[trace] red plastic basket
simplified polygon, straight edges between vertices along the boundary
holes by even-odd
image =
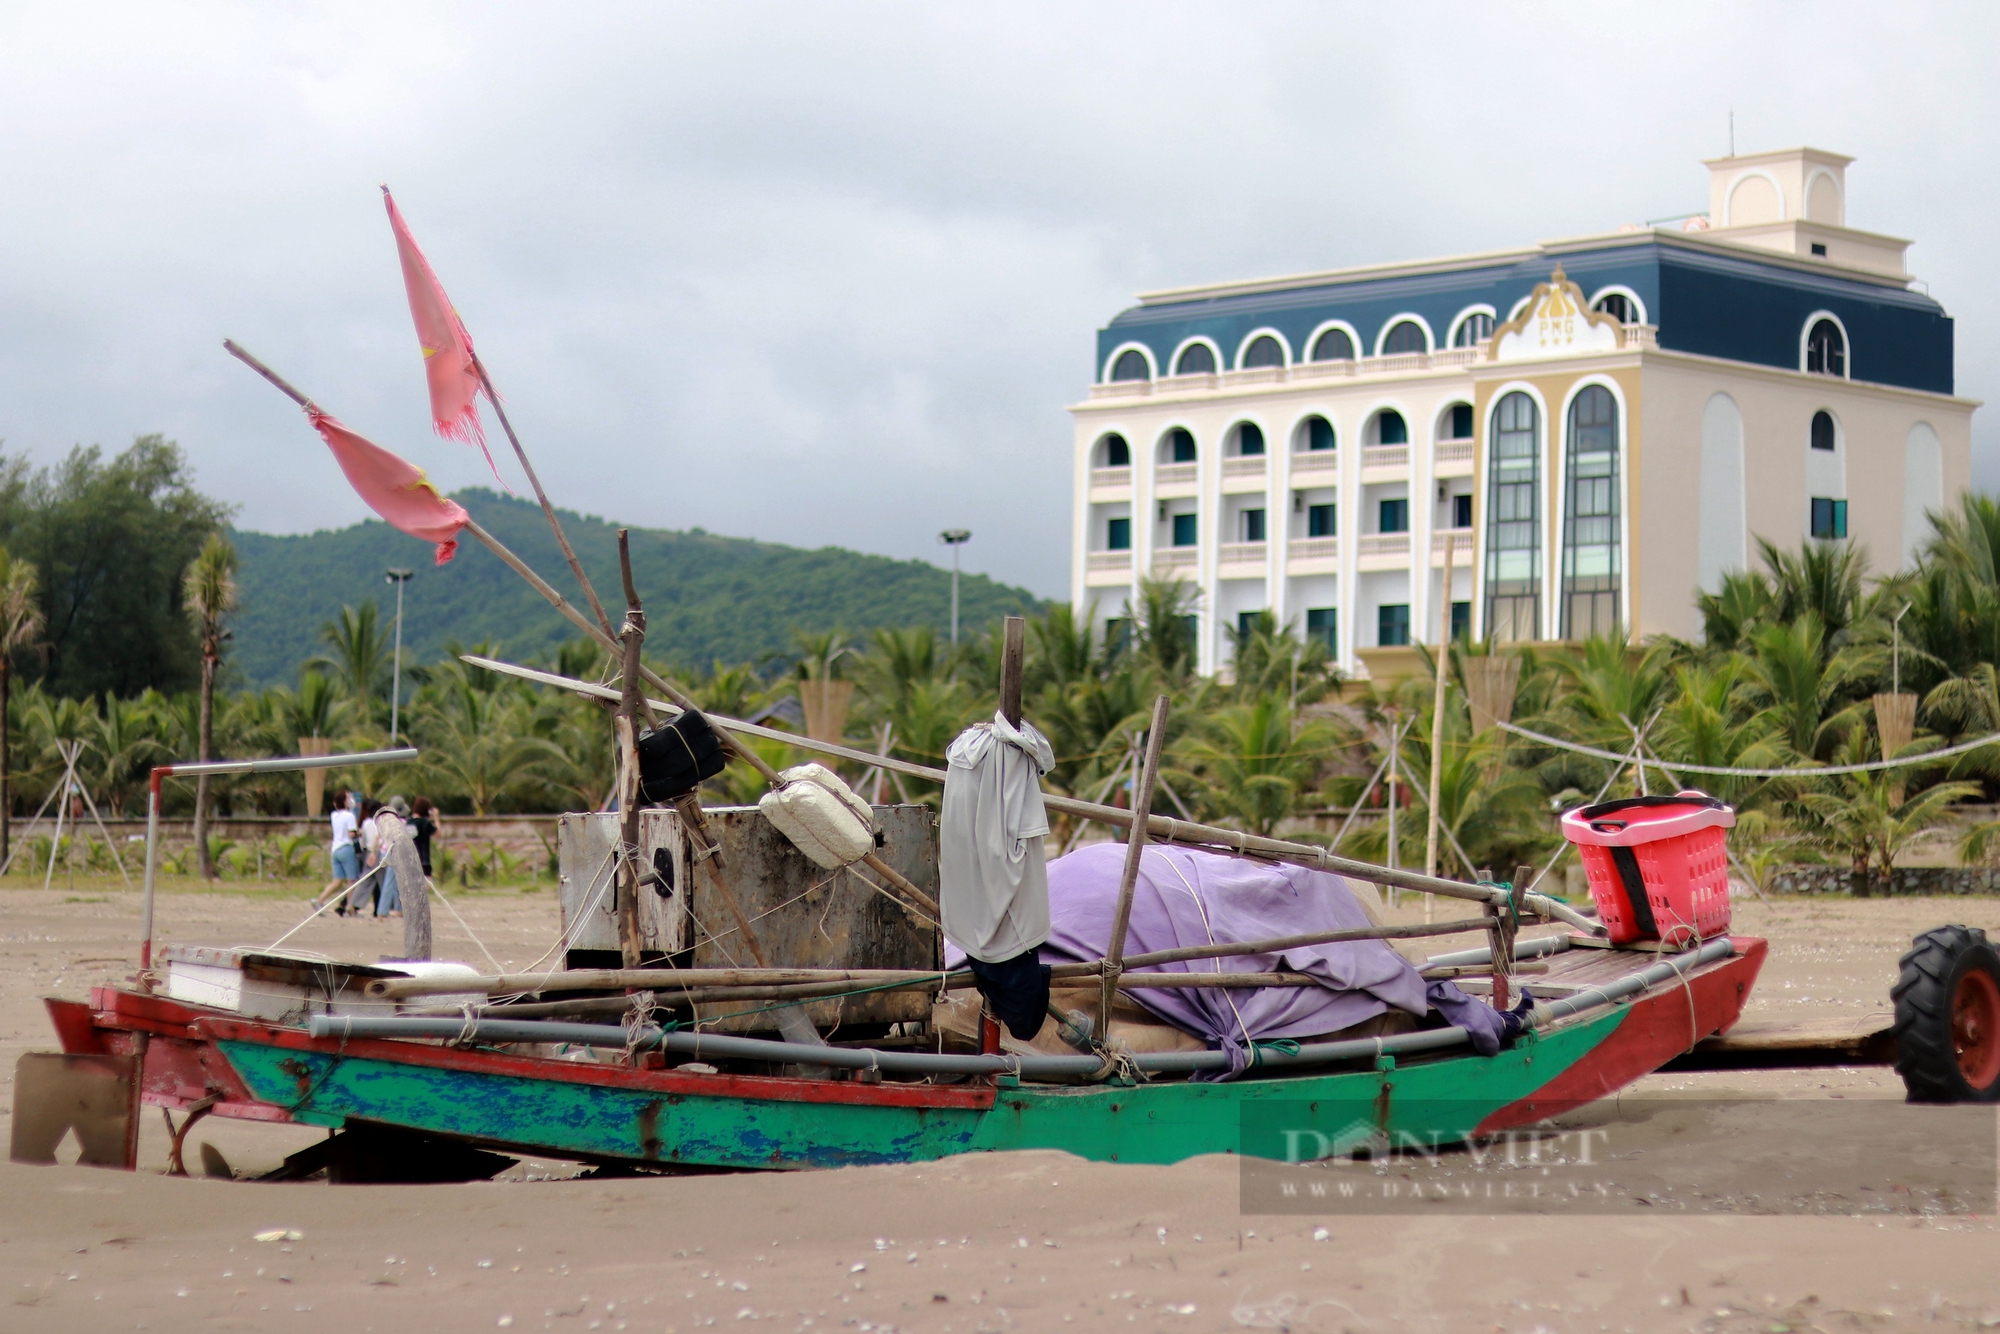
[[[1698,791],[1686,791],[1671,797],[1640,797],[1579,808],[1562,816],[1563,835],[1578,848],[1599,915],[1615,945],[1653,939],[1677,947],[1727,934],[1730,918],[1725,831],[1736,823],[1734,809]]]

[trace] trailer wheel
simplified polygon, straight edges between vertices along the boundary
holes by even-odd
[[[1896,1069],[1905,1082],[1909,1102],[2000,1102],[2000,955],[1982,930],[1952,924],[1920,934],[1900,962],[1900,976],[1891,993],[1895,1008]]]

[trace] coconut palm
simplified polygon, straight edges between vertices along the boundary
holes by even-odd
[[[1855,874],[1855,893],[1866,895],[1877,883],[1886,894],[1895,857],[1919,835],[1949,818],[1949,805],[1979,794],[1978,784],[1960,781],[1940,782],[1903,799],[1904,770],[1879,770],[1830,776],[1799,795],[1802,821],[1811,836],[1831,852],[1848,858]],[[1839,763],[1864,763],[1873,757],[1875,742],[1863,729],[1855,729],[1837,754]],[[1920,753],[1925,742],[1906,747],[1905,753]],[[1870,877],[1871,867],[1879,868],[1879,877]]]
[[[236,554],[232,545],[218,533],[211,534],[183,578],[183,603],[199,632],[202,658],[198,760],[205,762],[213,759],[213,723],[215,678],[221,662],[224,617],[237,606]],[[201,774],[197,782],[193,833],[203,879],[216,879],[216,871],[207,838],[209,775]]]
[[[14,558],[0,546],[0,863],[9,855],[12,794],[10,787],[9,727],[12,654],[32,642],[41,631],[44,619],[37,600],[37,569],[32,563]]]
[[[356,705],[359,726],[366,728],[374,723],[373,703],[389,672],[389,641],[380,624],[378,609],[372,600],[358,607],[344,606],[336,619],[322,624],[320,639],[333,650],[330,655],[312,660],[307,666],[331,669]]]
[[[1194,799],[1205,815],[1267,837],[1292,813],[1298,797],[1324,764],[1333,739],[1331,724],[1321,718],[1297,722],[1281,696],[1266,695],[1246,703],[1232,705],[1199,716],[1193,730],[1174,747],[1175,778],[1185,775],[1196,794]]]

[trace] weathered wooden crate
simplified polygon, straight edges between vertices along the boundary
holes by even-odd
[[[869,887],[866,867],[827,872],[801,853],[752,806],[709,809],[711,827],[723,849],[722,881],[738,900],[772,967],[931,969],[941,967],[941,941],[935,928]],[[695,967],[755,967],[709,865],[695,866],[686,837],[672,809],[642,812],[642,835],[649,859],[662,849],[672,869],[672,893],[646,892],[641,901],[642,945]],[[618,833],[616,814],[565,815],[559,827],[563,922],[578,922],[569,951],[617,951],[615,886],[596,892],[608,870],[607,854]],[[932,897],[937,895],[938,865],[935,814],[925,805],[874,806],[880,857]],[[929,1019],[930,995],[922,991],[873,993],[811,1002],[806,1011],[819,1028]],[[714,1030],[741,1032],[776,1028],[766,1001],[703,1005],[703,1021],[721,1017]]]
[[[616,913],[618,890],[611,853],[619,837],[622,817],[616,813],[569,813],[558,820],[559,896],[567,956],[619,954]],[[640,838],[648,864],[660,864],[664,852],[674,891],[662,894],[652,887],[641,892],[639,919],[642,953],[665,956],[685,951],[693,941],[687,899],[678,889],[685,884],[686,845],[677,818],[671,810],[642,810]],[[594,966],[616,966],[615,959],[591,959]]]

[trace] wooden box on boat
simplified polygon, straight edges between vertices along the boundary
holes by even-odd
[[[941,966],[941,941],[933,923],[901,908],[868,886],[873,874],[861,866],[831,872],[816,865],[778,832],[756,806],[708,809],[709,828],[721,844],[724,882],[750,920],[768,957],[792,968],[934,969]],[[650,888],[641,898],[642,949],[650,958],[668,957],[680,967],[723,968],[751,965],[728,908],[707,867],[690,876],[695,859],[677,810],[641,811],[641,836],[648,864],[663,849],[673,868],[673,891],[665,896]],[[616,813],[566,814],[558,823],[562,921],[571,941],[567,962],[573,967],[617,967],[615,887],[608,887],[608,852],[619,833]],[[873,806],[882,859],[930,896],[938,893],[935,815],[926,805]],[[805,1011],[818,1028],[928,1020],[931,996],[925,991],[887,991],[812,1002]],[[720,1032],[768,1031],[776,1028],[768,1002],[703,1004],[704,1027]]]

